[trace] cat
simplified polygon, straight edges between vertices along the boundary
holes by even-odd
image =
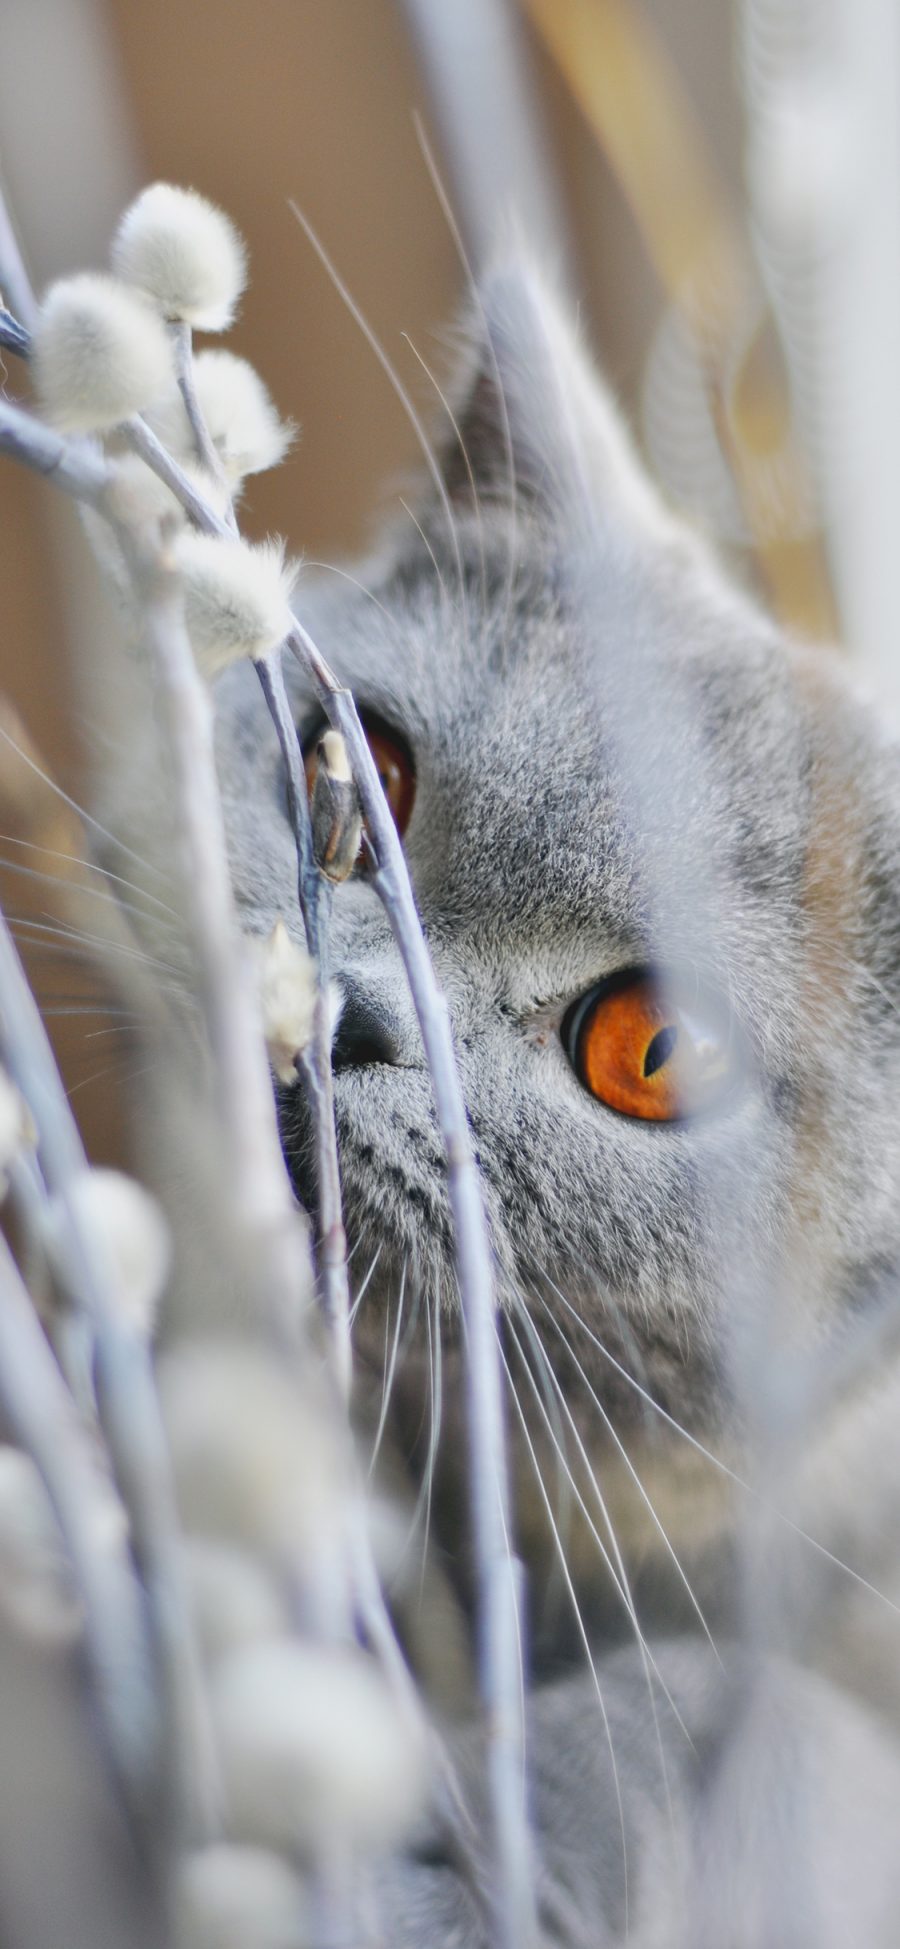
[[[598,1831],[638,1822],[636,1886],[673,1885],[672,1827],[687,1823],[695,1881],[663,1914],[653,1897],[632,1941],[730,1941],[718,1906],[733,1869],[734,1942],[883,1941],[894,1881],[882,1818],[894,1791],[895,1751],[832,1681],[870,1690],[883,1710],[896,1649],[892,1523],[900,1454],[894,1289],[900,1248],[900,749],[834,651],[789,640],[657,495],[562,306],[532,264],[512,260],[486,278],[472,307],[446,435],[407,520],[391,525],[351,578],[304,577],[297,599],[305,624],[355,697],[389,791],[435,967],[447,999],[489,1218],[502,1320],[520,1549],[531,1572],[530,1624],[538,1668],[557,1671],[589,1638],[626,1750],[649,1739],[647,1659],[668,1669],[706,1772],[703,1792],[678,1747],[665,1812],[658,1759],[629,1756],[613,1791],[590,1676],[567,1676],[534,1702],[535,1795],[541,1803],[559,1739],[571,1741],[571,1776],[550,1788],[543,1860],[556,1893],[569,1886],[575,1920],[547,1922],[550,1940],[621,1940],[628,1926],[587,1839],[565,1866],[574,1809],[595,1793]],[[418,1033],[397,950],[364,862],[334,901],[329,957],[341,1004],[333,1051],[335,1101],[360,1369],[392,1384],[399,1446],[426,1477],[438,1535],[464,1608],[471,1597],[456,1459],[461,1452],[459,1316],[444,1169]],[[294,854],[277,745],[249,670],[233,669],[216,686],[218,756],[236,896],[246,930],[265,934],[281,915],[298,934]],[[779,1933],[751,1914],[750,1887],[783,1888],[784,1832],[769,1815],[788,1748],[828,1796],[849,1769],[871,1774],[872,1920],[846,1919],[857,1827],[807,1798],[811,1899]],[[482,1940],[463,1891],[426,1853],[396,1870],[396,1942]],[[722,1789],[721,1827],[757,1826],[757,1851],[714,1874],[696,1810],[737,1753],[734,1795]],[[747,1741],[743,1651],[722,1679],[704,1631],[754,1644],[773,1738]],[[314,1209],[309,1116],[297,1090],[278,1096],[284,1150],[300,1199]],[[291,700],[311,767],[323,717],[297,670]],[[612,1648],[641,1624],[651,1650]]]

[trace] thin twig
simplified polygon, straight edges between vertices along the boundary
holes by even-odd
[[[508,1550],[512,1527],[490,1247],[445,1002],[435,978],[417,914],[402,849],[351,694],[343,688],[299,621],[288,634],[287,645],[311,678],[331,724],[343,735],[379,864],[373,884],[383,902],[406,969],[428,1061],[446,1159],[455,1230],[460,1294],[467,1325],[467,1395],[471,1445],[470,1488],[481,1600],[480,1643],[481,1688],[490,1727],[491,1794],[499,1865],[498,1938],[520,1949],[534,1937],[530,1850],[522,1787],[524,1768],[519,1597],[522,1571]],[[227,534],[224,522],[207,506],[200,525],[209,533]],[[290,781],[296,740],[279,727]]]
[[[93,503],[112,479],[111,467],[95,444],[85,439],[66,439],[14,403],[0,396],[0,451],[53,480],[54,484],[78,499]]]
[[[0,304],[0,347],[22,357],[27,357],[30,350],[30,337],[14,316],[4,305]]]
[[[295,726],[285,690],[280,652],[270,659],[255,660],[254,667],[276,730],[286,770],[289,811],[297,858],[298,896],[309,951],[315,963],[317,991],[311,1046],[302,1059],[314,1131],[320,1235],[318,1258],[326,1317],[332,1334],[336,1377],[343,1400],[349,1399],[351,1374],[349,1289],[334,1114],[327,970],[327,920],[331,891],[317,867],[313,848],[304,771]],[[200,459],[226,492],[226,506],[213,531],[237,532],[232,503],[219,457],[211,439],[196,392],[191,329],[184,324],[174,329],[178,381]],[[190,484],[141,417],[136,415],[127,428],[133,447],[173,490],[183,495]],[[207,528],[203,500],[192,492],[185,506],[199,525]]]
[[[98,1407],[115,1477],[130,1519],[132,1547],[147,1591],[151,1626],[163,1688],[162,1752],[165,1775],[182,1819],[192,1833],[208,1832],[218,1796],[212,1777],[198,1659],[182,1575],[180,1542],[168,1456],[148,1353],[143,1341],[126,1325],[115,1295],[109,1264],[97,1238],[80,1213],[73,1191],[88,1165],[41,1018],[5,922],[0,915],[0,1046],[4,1063],[29,1106],[38,1131],[38,1162],[49,1193],[57,1198],[63,1215],[68,1284],[92,1330]]]
[[[233,533],[227,522],[213,511],[179,465],[175,462],[152,429],[140,415],[134,415],[126,421],[121,429],[131,446],[177,498],[197,527],[202,531],[228,537]]]
[[[447,1163],[449,1192],[455,1227],[458,1283],[466,1328],[467,1407],[470,1447],[470,1491],[480,1607],[480,1685],[488,1722],[491,1801],[498,1872],[495,1924],[497,1940],[519,1949],[535,1939],[530,1840],[524,1808],[524,1753],[519,1604],[520,1569],[509,1548],[512,1529],[500,1365],[490,1243],[454,1052],[446,1003],[435,978],[416,909],[400,842],[352,696],[340,684],[299,621],[286,640],[312,681],[331,723],[343,735],[378,863],[373,883],[382,901],[403,960],[421,1030]]]
[[[225,519],[232,532],[237,534],[237,525],[234,515],[230,488],[219,453],[209,432],[197,394],[194,363],[192,329],[186,322],[176,321],[170,328],[174,348],[176,377],[191,429],[199,460],[225,498]]]
[[[422,1034],[448,1167],[448,1184],[456,1237],[457,1271],[466,1331],[467,1408],[470,1438],[470,1489],[479,1592],[480,1685],[488,1721],[490,1793],[498,1871],[495,1916],[496,1941],[521,1949],[535,1938],[535,1926],[530,1843],[523,1794],[524,1767],[519,1603],[520,1569],[508,1550],[512,1530],[500,1366],[490,1246],[445,1001],[434,976],[416,909],[400,843],[353,700],[339,683],[303,626],[297,621],[285,641],[311,679],[330,722],[344,737],[378,863],[373,883],[385,907],[405,967]],[[200,686],[181,621],[177,667],[168,670],[167,683],[197,710]],[[176,708],[172,728],[189,797],[198,789],[193,770],[195,743],[182,710]],[[229,535],[229,527],[207,504],[200,503],[198,525],[206,532]],[[178,469],[168,463],[168,480],[186,507],[199,499]],[[170,614],[155,647],[157,656],[171,654],[173,619]],[[213,767],[208,725],[203,729],[204,767]],[[166,602],[162,590],[157,592],[157,625]],[[211,944],[203,928],[202,952],[208,957]],[[227,998],[217,992],[214,1007],[221,1009]],[[202,793],[215,783],[212,769]]]
[[[198,672],[185,627],[180,582],[175,565],[151,542],[116,522],[116,529],[141,598],[143,643],[158,684],[158,696],[173,764],[184,887],[187,896],[198,971],[214,1061],[213,1083],[223,1130],[231,1206],[262,1259],[259,1288],[268,1294],[274,1319],[292,1342],[296,1339],[301,1309],[302,1242],[279,1142],[269,1076],[233,906],[224,829],[215,774],[210,698]]]
[[[86,1645],[100,1708],[100,1722],[133,1815],[143,1806],[155,1772],[152,1762],[157,1736],[149,1653],[139,1585],[128,1560],[125,1527],[112,1483],[105,1478],[42,1332],[18,1268],[4,1239],[0,1236],[0,1398],[6,1423],[39,1471],[56,1516],[84,1608]]]
[[[37,313],[37,306],[3,193],[2,184],[0,180],[0,296],[28,332],[32,331]]]
[[[297,852],[298,896],[310,954],[315,959],[317,987],[312,1043],[302,1059],[315,1135],[320,1240],[319,1260],[326,1316],[333,1339],[336,1377],[344,1401],[349,1395],[351,1364],[349,1324],[350,1307],[333,1096],[327,953],[331,889],[315,862],[305,775],[296,729],[285,687],[280,650],[254,666],[278,736],[286,770],[290,818]]]
[[[349,1294],[332,1087],[327,958],[327,924],[331,890],[315,861],[304,769],[278,652],[272,659],[255,660],[254,667],[280,743],[286,769],[290,818],[297,856],[298,896],[310,954],[315,960],[317,991],[311,1047],[302,1058],[315,1134],[320,1230],[319,1260],[326,1314],[333,1339],[336,1376],[344,1402],[350,1394]],[[222,521],[227,532],[237,532],[229,487],[207,428],[196,390],[191,328],[184,323],[174,328],[178,379],[200,459],[226,492]],[[149,452],[142,421],[135,429],[137,447]]]

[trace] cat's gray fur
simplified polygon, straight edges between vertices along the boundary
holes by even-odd
[[[831,653],[790,643],[658,503],[561,312],[531,269],[516,267],[489,279],[476,308],[456,404],[468,461],[451,438],[412,524],[393,530],[351,581],[312,579],[300,589],[304,620],[359,703],[405,734],[415,758],[418,788],[405,848],[430,948],[448,1003],[485,1187],[503,1304],[526,1349],[540,1336],[600,1477],[628,1565],[645,1569],[664,1626],[677,1614],[668,1551],[616,1445],[624,1442],[677,1548],[731,1627],[747,1620],[731,1555],[748,1501],[647,1403],[647,1396],[780,1506],[753,1566],[754,1629],[772,1630],[847,1671],[842,1571],[810,1583],[821,1562],[783,1515],[876,1582],[890,1577],[900,1431],[900,1387],[890,1334],[900,1239],[900,756]],[[397,951],[372,886],[358,877],[335,900],[331,957],[349,1023],[369,1022],[385,1058],[338,1068],[335,1091],[347,1224],[359,1278],[379,1253],[360,1320],[363,1350],[404,1281],[422,1308],[440,1307],[452,1368],[456,1309],[451,1228],[429,1082]],[[737,1025],[741,1078],[724,1108],[692,1122],[654,1126],[620,1117],[592,1100],[575,1078],[558,1034],[567,1007],[605,973],[648,963],[692,967],[727,1000]],[[277,747],[251,672],[233,671],[218,686],[219,757],[237,891],[246,926],[262,933],[282,914],[297,930],[294,858]],[[856,1843],[846,1823],[822,1811],[809,1882],[826,1922],[716,1934],[713,1871],[698,1867],[697,1811],[707,1804],[682,1750],[673,1759],[677,1818],[695,1837],[680,1853],[697,1870],[690,1929],[678,1908],[633,1930],[637,1942],[886,1942],[873,1923],[841,1935],[846,1914],[827,1877],[848,1873]],[[535,1737],[539,1800],[557,1736],[580,1721],[570,1771],[554,1772],[547,1869],[593,1794],[602,1831],[617,1820],[587,1680],[572,1679],[547,1712],[557,1733]],[[795,1671],[785,1712],[814,1776],[829,1742],[858,1739],[852,1708]],[[736,1741],[757,1836],[728,1868],[744,1891],[773,1868],[777,1819],[764,1820],[753,1742]],[[424,1921],[394,1941],[474,1941],[436,1869],[420,1869]],[[634,1884],[672,1849],[660,1811],[655,1840],[644,1832],[659,1791],[659,1758],[630,1755],[631,1791],[643,1797]],[[630,1668],[605,1671],[623,1750],[646,1737]],[[284,1144],[301,1189],[308,1187],[309,1134],[298,1095],[282,1100]],[[527,1442],[519,1447],[522,1544],[537,1559],[548,1540],[541,1502],[531,1512]],[[689,1674],[693,1718],[736,1724],[724,1690]],[[605,1876],[600,1855],[574,1870],[582,1920]],[[510,1350],[539,1458],[550,1440]],[[425,1395],[419,1331],[399,1391]],[[297,724],[310,735],[319,720],[313,698],[295,678]],[[590,1585],[584,1522],[572,1550],[580,1587]],[[608,1938],[622,1935],[614,1903],[604,1909]],[[585,1374],[579,1378],[559,1329],[572,1340]],[[777,1773],[782,1745],[772,1737],[766,1762]],[[823,1614],[839,1649],[821,1647]],[[894,1871],[880,1861],[879,1901]],[[591,1391],[615,1425],[610,1439]]]

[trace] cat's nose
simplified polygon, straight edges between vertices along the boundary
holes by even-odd
[[[397,1024],[393,1022],[384,1006],[374,997],[345,977],[339,983],[345,998],[332,1047],[332,1066],[335,1071],[374,1064],[401,1066],[404,1060]]]

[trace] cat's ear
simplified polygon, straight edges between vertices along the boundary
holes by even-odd
[[[470,311],[464,351],[452,400],[455,429],[440,455],[445,490],[453,504],[516,502],[537,505],[544,516],[571,528],[587,521],[659,532],[670,521],[635,451],[609,391],[594,366],[565,307],[543,275],[529,261],[517,258],[486,275]]]

